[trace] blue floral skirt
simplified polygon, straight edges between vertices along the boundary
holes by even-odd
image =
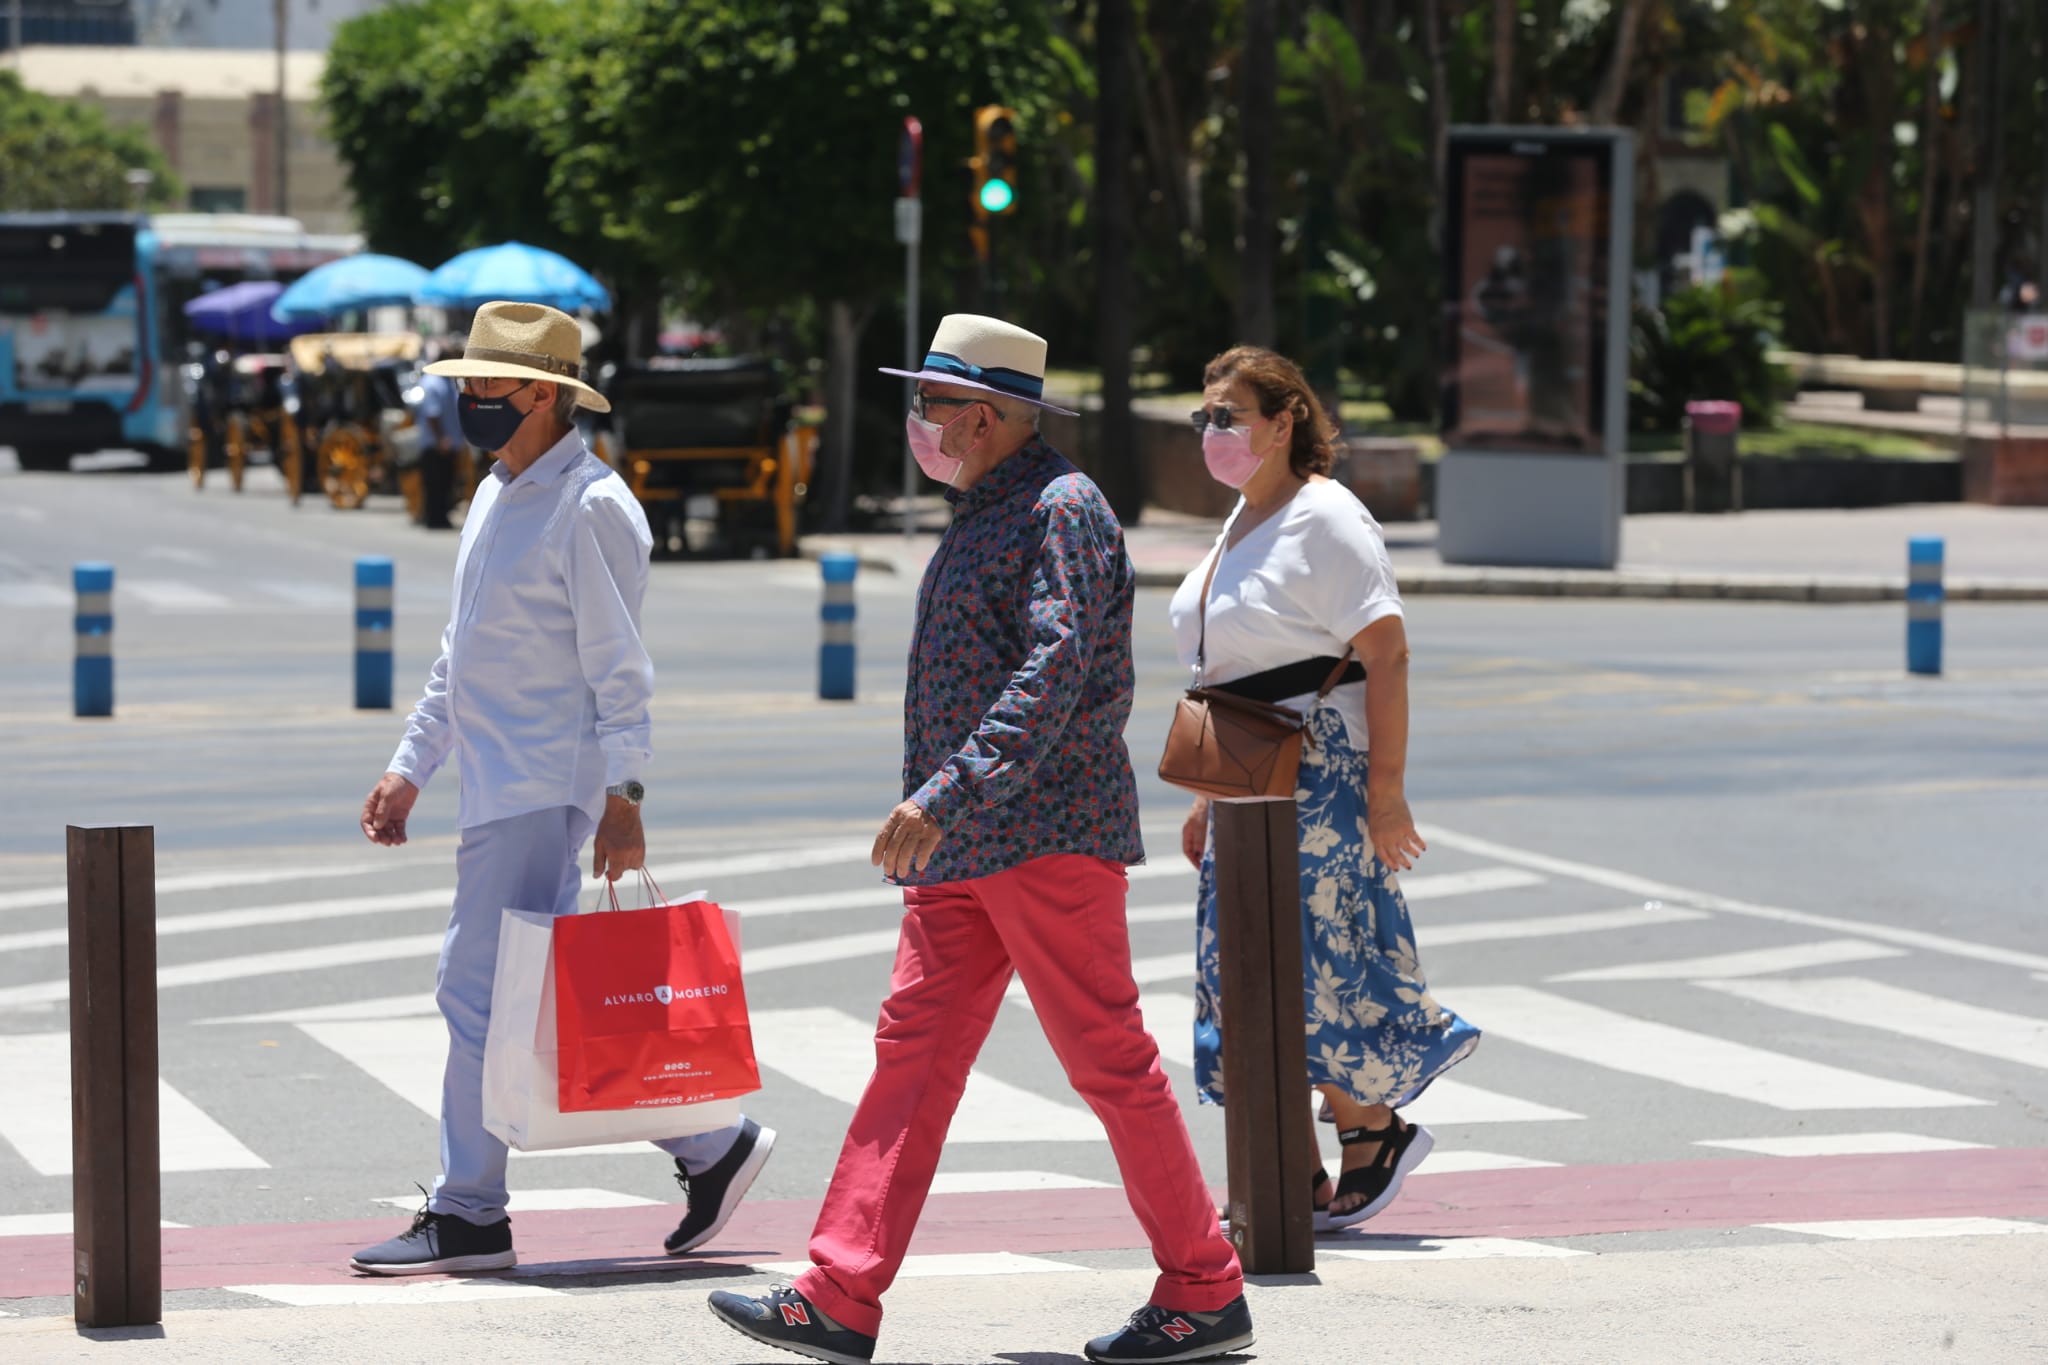
[[[1366,756],[1351,748],[1343,718],[1324,705],[1310,712],[1309,728],[1316,742],[1304,748],[1297,788],[1308,1083],[1335,1085],[1360,1104],[1405,1105],[1477,1046],[1480,1031],[1433,1000],[1417,957],[1409,911],[1392,872],[1376,858],[1367,835]],[[1202,1102],[1224,1103],[1217,900],[1212,836],[1201,867],[1198,894],[1195,1071]]]

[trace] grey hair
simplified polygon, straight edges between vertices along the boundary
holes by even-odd
[[[551,409],[551,415],[558,424],[565,427],[574,426],[580,391],[566,384],[557,384],[557,396]]]

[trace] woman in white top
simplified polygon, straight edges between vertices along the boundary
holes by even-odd
[[[1308,1078],[1336,1122],[1344,1150],[1338,1182],[1316,1171],[1317,1227],[1346,1227],[1384,1210],[1432,1146],[1429,1133],[1394,1113],[1477,1045],[1479,1032],[1432,999],[1417,959],[1409,914],[1394,877],[1425,849],[1403,793],[1408,734],[1407,649],[1401,602],[1378,525],[1350,490],[1326,477],[1334,457],[1331,426],[1296,365],[1268,350],[1238,346],[1213,360],[1205,373],[1204,407],[1194,415],[1211,475],[1243,494],[1214,549],[1182,584],[1170,605],[1181,661],[1202,668],[1202,682],[1311,713],[1298,784]],[[1198,798],[1184,828],[1183,852],[1199,867],[1196,1071],[1203,1102],[1223,1103],[1216,896],[1208,798]],[[1314,693],[1349,648],[1356,658],[1320,705]]]

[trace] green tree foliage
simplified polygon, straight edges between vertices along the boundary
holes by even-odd
[[[136,206],[135,190],[126,182],[129,170],[147,170],[155,177],[146,196],[149,207],[173,204],[182,192],[169,164],[143,131],[114,124],[96,107],[28,91],[14,71],[0,71],[0,211],[73,210],[125,210]]]
[[[1787,376],[1767,358],[1782,323],[1781,310],[1758,295],[1755,277],[1736,271],[1715,287],[1693,287],[1673,293],[1659,308],[1637,310],[1631,341],[1630,424],[1634,430],[1668,432],[1680,429],[1688,401],[1731,400],[1741,403],[1745,427],[1770,427],[1787,386]]]

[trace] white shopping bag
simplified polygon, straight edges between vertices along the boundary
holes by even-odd
[[[516,1150],[532,1151],[669,1139],[717,1130],[737,1123],[741,1116],[739,1099],[724,1100],[692,1105],[562,1114],[558,1107],[556,1011],[552,945],[555,916],[507,909],[503,912],[484,1059],[483,1120],[486,1129]],[[727,927],[738,945],[737,915],[726,911]]]

